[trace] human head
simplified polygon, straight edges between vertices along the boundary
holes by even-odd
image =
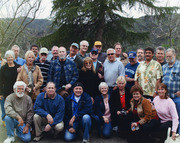
[[[83,92],[83,88],[84,88],[82,83],[80,82],[76,82],[73,87],[73,91],[76,97],[80,97],[81,96]]]
[[[98,50],[93,48],[90,53],[90,57],[91,57],[93,61],[97,61],[98,55]]]
[[[83,39],[80,43],[80,51],[85,52],[87,52],[89,45],[88,41],[84,40]]]
[[[151,61],[152,60],[154,55],[154,51],[153,48],[149,47],[148,46],[145,50],[145,53],[146,61]]]
[[[95,69],[93,64],[93,60],[89,57],[86,57],[83,62],[83,66],[82,70],[84,71],[91,70],[95,73]]]
[[[23,97],[25,92],[26,86],[26,84],[22,81],[16,81],[14,85],[13,86],[14,91],[17,97],[19,98]]]
[[[14,52],[12,50],[8,50],[7,52],[6,50],[5,57],[8,63],[13,63],[13,62],[15,58]]]
[[[56,88],[54,83],[52,82],[48,82],[46,86],[46,92],[49,98],[54,98],[56,94]]]
[[[132,51],[131,50],[128,54],[129,61],[131,65],[133,65],[137,63],[137,57],[136,52]]]
[[[162,96],[160,98],[168,99],[166,98],[170,97],[168,95],[168,91],[167,86],[163,83],[159,83],[161,84],[158,84],[157,88],[158,92],[157,90],[159,96]]]
[[[30,50],[33,51],[34,55],[37,57],[39,51],[39,47],[36,45],[32,45]]]
[[[70,47],[70,51],[69,55],[72,57],[76,55],[77,54],[79,49],[79,45],[76,43],[72,43]]]
[[[107,49],[107,55],[108,59],[110,62],[114,62],[116,58],[115,57],[115,50],[111,48]]]
[[[156,49],[156,56],[158,63],[160,61],[164,61],[165,53],[165,48],[161,46],[158,46]]]
[[[140,48],[138,49],[137,50],[137,55],[138,61],[144,61],[144,55],[145,57],[144,50],[145,49]]]
[[[58,46],[53,46],[51,50],[53,57],[53,59],[56,59],[58,56]]]
[[[25,57],[27,64],[33,64],[33,63],[35,59],[35,55],[34,55],[33,51],[28,50],[25,54]]]
[[[108,90],[109,88],[106,82],[101,82],[99,85],[99,91],[100,91],[102,95],[107,95],[108,94]]]
[[[119,89],[121,90],[125,89],[126,81],[125,77],[124,76],[120,76],[116,79],[116,83]]]
[[[130,91],[130,92],[133,96],[133,99],[137,101],[142,98],[143,92],[143,91],[142,87],[138,85],[134,85],[134,87],[133,85]]]
[[[114,48],[117,56],[121,56],[120,55],[122,52],[122,46],[118,41],[116,44],[115,42]]]
[[[60,49],[58,50],[59,54],[59,60],[62,61],[63,59],[63,62],[66,58],[67,52],[66,53],[66,48],[62,46],[58,48]]]
[[[168,48],[166,51],[166,62],[170,65],[174,64],[176,60],[176,54],[175,49],[171,48]]]
[[[40,50],[39,54],[40,60],[40,61],[45,62],[47,58],[48,54],[48,49],[44,47],[43,46]]]
[[[17,58],[19,55],[20,49],[18,45],[13,45],[11,49],[14,53],[15,54],[15,58]]]
[[[94,46],[94,48],[98,50],[98,53],[101,53],[102,49],[102,45],[101,41],[95,41]]]

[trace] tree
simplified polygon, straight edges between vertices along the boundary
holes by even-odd
[[[6,50],[12,46],[16,41],[18,37],[23,31],[36,17],[37,12],[41,9],[40,8],[42,0],[14,0],[16,1],[8,0],[1,0],[0,5],[0,12],[1,16],[7,17],[9,18],[1,18],[0,21],[0,48],[5,47],[2,49]],[[32,17],[31,19],[27,17]]]
[[[53,6],[52,15],[54,15],[54,25],[59,25],[59,30],[55,33],[50,36],[43,38],[42,41],[49,41],[49,44],[52,44],[51,41],[59,41],[59,45],[61,43],[69,44],[74,41],[78,42],[83,39],[87,39],[92,44],[95,40],[99,40],[103,42],[106,47],[112,46],[116,42],[118,41],[122,43],[126,43],[127,42],[131,44],[137,43],[140,40],[144,40],[148,38],[148,32],[135,32],[133,28],[134,26],[135,19],[131,17],[129,18],[122,15],[124,12],[123,6],[127,6],[131,8],[139,4],[139,9],[140,9],[146,12],[150,12],[151,14],[155,14],[159,17],[165,16],[166,13],[170,13],[178,8],[164,7],[158,7],[153,4],[156,0],[53,0]],[[58,37],[55,39],[51,38],[53,37]],[[120,16],[119,12],[123,13]]]

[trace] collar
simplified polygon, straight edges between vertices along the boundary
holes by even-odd
[[[55,97],[53,98],[49,98],[46,92],[45,91],[44,98],[45,99],[53,99],[51,100],[55,99],[57,94],[55,92]]]

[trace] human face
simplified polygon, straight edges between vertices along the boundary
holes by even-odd
[[[20,98],[24,96],[24,86],[22,84],[21,86],[17,86],[15,93],[16,93],[16,96]]]
[[[41,61],[45,62],[46,61],[47,55],[46,53],[41,53],[39,56]]]
[[[55,93],[56,89],[54,84],[53,83],[49,83],[46,88],[46,92],[49,98],[53,98],[56,94]]]
[[[83,88],[80,86],[76,86],[73,90],[74,93],[76,97],[80,97],[83,92]]]
[[[96,61],[98,57],[98,54],[96,52],[92,52],[91,51],[90,56],[92,59],[92,60]]]
[[[125,88],[126,83],[123,81],[119,81],[118,80],[117,85],[119,89],[120,90],[126,89]]]
[[[98,53],[101,53],[102,49],[102,46],[101,45],[97,45],[93,47],[98,50]]]
[[[156,55],[157,61],[163,61],[165,56],[165,54],[163,50],[157,50]]]
[[[14,59],[13,56],[9,55],[8,55],[7,59],[7,63],[13,63]]]
[[[77,54],[78,50],[76,46],[71,46],[70,49],[70,54],[71,56],[75,56]]]
[[[62,60],[66,59],[66,54],[67,56],[66,52],[66,49],[64,47],[60,47],[59,50],[59,59]]]
[[[151,61],[154,55],[151,51],[147,50],[145,53],[145,56],[147,61]]]
[[[165,97],[165,95],[167,91],[166,92],[165,88],[159,87],[158,90],[158,94],[161,99],[164,99]]]
[[[115,54],[113,50],[109,50],[107,53],[108,60],[111,62],[114,62],[115,60]]]
[[[57,46],[53,46],[52,51],[53,57],[56,58],[58,57],[58,47]]]
[[[137,91],[133,92],[133,98],[135,101],[139,101],[142,96],[139,92],[140,91]]]
[[[88,48],[88,43],[84,42],[82,42],[80,46],[80,50],[84,52],[87,52]]]
[[[38,47],[32,47],[31,49],[36,57],[38,54]]]
[[[176,58],[176,56],[171,52],[173,51],[168,51],[170,52],[166,52],[166,62],[169,64],[173,64],[175,62]]]
[[[133,65],[137,63],[137,58],[129,58],[129,61],[131,65]]]
[[[85,67],[87,70],[91,70],[92,68],[92,62],[90,61],[83,61],[85,62],[84,65],[85,63]]]
[[[15,55],[15,57],[16,59],[19,55],[19,48],[14,48],[12,49]]]
[[[144,51],[140,49],[138,50],[137,51],[137,56],[139,61],[142,61],[144,58]]]
[[[115,48],[116,54],[119,55],[121,54],[122,50],[122,49],[121,45],[116,45]]]
[[[108,91],[108,87],[104,86],[102,86],[100,90],[101,94],[103,95],[107,95]]]
[[[32,65],[35,59],[33,55],[34,54],[29,53],[31,54],[28,54],[27,58],[26,61],[27,59],[27,64]]]

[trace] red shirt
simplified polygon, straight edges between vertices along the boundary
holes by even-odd
[[[120,95],[121,107],[122,109],[126,109],[125,98],[125,93],[122,95]]]

